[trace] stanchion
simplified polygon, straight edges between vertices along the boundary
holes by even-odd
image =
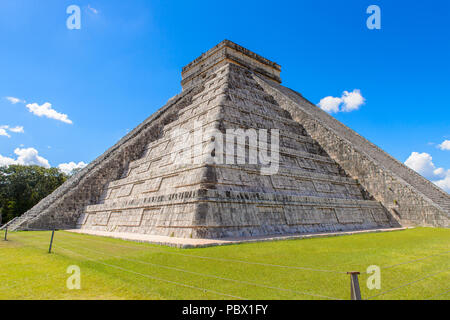
[[[5,231],[4,241],[9,241],[7,240],[8,226],[7,228],[6,226]]]
[[[51,253],[52,245],[55,231],[53,228],[50,242],[49,249],[48,253]]]
[[[348,272],[346,273],[350,275],[351,283],[351,300],[362,300],[361,295],[359,284],[358,276],[360,273],[361,272],[353,271],[352,272]]]

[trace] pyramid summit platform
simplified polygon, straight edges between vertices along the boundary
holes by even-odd
[[[225,40],[182,68],[182,91],[112,147],[26,213],[9,224],[9,229],[77,229],[89,231],[142,234],[183,238],[217,239],[310,233],[395,228],[407,226],[449,226],[450,195],[407,167],[307,100],[300,94],[282,85],[279,65],[230,41]],[[233,147],[228,149],[227,132],[234,132]]]

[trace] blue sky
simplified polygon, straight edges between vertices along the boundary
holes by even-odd
[[[445,179],[446,171],[450,179],[450,150],[442,150],[437,146],[450,139],[450,44],[450,1],[320,1],[185,1],[45,0],[2,0],[0,4],[0,150],[1,159],[35,159],[37,155],[19,154],[14,150],[32,148],[52,166],[72,162],[90,162],[180,91],[181,67],[224,39],[229,39],[282,65],[283,84],[299,92],[316,104],[326,96],[341,97],[344,91],[353,92],[356,88],[366,101],[356,111],[333,113],[335,117],[404,163],[414,151],[418,154],[408,163],[432,180]],[[368,30],[366,8],[373,3],[381,8],[381,30]],[[78,5],[81,9],[81,30],[69,30],[66,26],[68,5]],[[56,111],[55,119],[36,115],[43,105]],[[22,100],[14,104],[5,97],[13,97]]]

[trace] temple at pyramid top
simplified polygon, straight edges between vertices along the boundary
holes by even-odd
[[[262,76],[266,79],[274,81],[280,84],[281,82],[280,74],[281,70],[281,66],[229,40],[225,40],[220,43],[197,58],[182,69],[182,79],[181,83],[184,90],[197,84],[203,80],[206,76],[228,63],[232,63],[246,68]]]

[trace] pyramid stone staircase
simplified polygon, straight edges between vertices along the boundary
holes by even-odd
[[[416,172],[394,158],[307,100],[300,94],[288,88],[259,79],[261,85],[274,95],[274,99],[279,99],[284,108],[292,114],[294,119],[301,122],[312,137],[321,144],[328,154],[340,164],[346,172],[359,181],[374,198],[381,202],[404,226],[431,226],[448,227],[450,214],[450,195]]]

